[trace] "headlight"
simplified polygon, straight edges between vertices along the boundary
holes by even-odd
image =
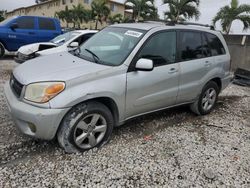
[[[41,83],[37,83],[29,84],[26,88],[24,98],[27,100],[38,103],[45,103],[57,95],[65,89],[65,83],[63,82],[39,82]]]

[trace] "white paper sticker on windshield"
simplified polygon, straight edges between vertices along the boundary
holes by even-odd
[[[126,31],[125,35],[126,35],[139,38],[142,34],[142,33],[135,31],[130,30]]]

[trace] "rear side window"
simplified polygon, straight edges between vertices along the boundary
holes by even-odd
[[[204,57],[202,48],[202,44],[201,33],[199,32],[185,31],[181,31],[180,34],[180,39],[179,43],[180,47],[179,46],[180,52],[180,59],[183,61],[191,60],[196,59],[202,58]]]
[[[168,32],[164,32],[158,33],[150,38],[140,52],[138,57],[141,58],[145,58],[153,60],[154,66],[159,66],[174,63],[176,58],[176,32],[174,31],[170,31]]]
[[[20,17],[22,18],[18,18],[16,22],[18,26],[18,29],[34,29],[34,24],[35,26],[34,22],[34,18],[32,17]]]
[[[221,55],[225,54],[226,53],[224,48],[223,45],[218,37],[214,35],[209,33],[205,33],[209,47],[210,47],[212,56]]]
[[[44,30],[56,30],[54,22],[52,19],[42,18],[38,18],[39,28],[39,29]]]
[[[207,38],[206,38],[205,34],[206,33],[202,34],[202,45],[203,53],[205,57],[211,57],[212,56],[212,52]]]

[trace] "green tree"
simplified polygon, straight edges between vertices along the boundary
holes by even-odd
[[[35,0],[35,1],[37,4],[42,3],[47,1],[49,0]]]
[[[69,23],[73,23],[75,28],[75,23],[73,21],[73,15],[72,11],[68,9],[68,5],[67,7],[66,5],[65,10],[62,10],[58,12],[55,12],[55,17],[59,18],[61,20],[66,22],[67,26],[68,27],[69,27],[68,25]]]
[[[238,20],[242,22],[244,26],[243,30],[245,30],[249,28],[250,26],[250,6],[249,4],[245,4],[239,5],[238,0],[232,0],[230,6],[227,5],[227,6],[222,7],[213,19],[213,24],[215,27],[216,22],[220,20],[223,31],[229,34],[233,21]]]
[[[198,8],[199,6],[200,0],[163,0],[163,4],[167,4],[169,8],[169,10],[165,12],[166,19],[176,22],[180,21],[184,21],[187,19],[195,18],[197,21],[200,15],[200,12]]]
[[[98,23],[99,21],[102,25],[103,21],[106,21],[110,13],[110,10],[106,3],[108,2],[105,0],[93,0],[91,4],[92,12],[92,14],[94,18],[95,22],[95,29],[97,29]]]
[[[108,19],[111,24],[117,23],[119,23],[123,22],[123,16],[120,14],[116,14],[112,16],[109,16]]]
[[[126,3],[126,5],[132,8],[133,12],[132,18],[137,21],[141,18],[145,18],[145,16],[146,14],[151,12],[155,7],[154,6],[154,0],[127,0]]]
[[[4,15],[6,11],[4,10],[0,10],[0,22],[4,20],[4,18],[5,20]]]
[[[80,28],[80,24],[84,23],[83,22],[87,23],[88,22],[92,19],[92,14],[90,10],[85,9],[83,5],[81,4],[76,5],[78,6],[73,5],[72,11],[73,15],[73,19],[75,23],[75,26],[77,23],[78,27],[79,28]]]
[[[142,13],[142,18],[145,20],[159,20],[158,9],[154,6],[152,7],[151,8],[146,10],[146,11]]]

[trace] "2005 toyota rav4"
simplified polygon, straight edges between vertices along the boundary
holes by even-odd
[[[218,95],[230,82],[230,55],[226,44],[220,32],[205,28],[178,24],[172,26],[161,23],[146,23],[120,24],[107,27],[95,35],[74,52],[59,53],[31,60],[15,69],[9,83],[5,84],[5,93],[11,113],[18,127],[24,134],[43,139],[49,140],[57,137],[60,145],[68,152],[82,151],[101,146],[109,140],[114,126],[120,125],[130,118],[162,109],[184,104],[190,104],[191,108],[196,114],[203,115],[208,113],[213,109]]]

